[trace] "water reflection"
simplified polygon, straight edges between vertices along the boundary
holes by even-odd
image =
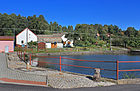
[[[81,56],[77,55],[79,56],[63,56],[61,57],[70,58],[76,59],[89,60],[106,61],[114,61],[118,60],[121,61],[140,61],[140,56],[124,55],[79,55]],[[62,64],[76,65],[89,67],[98,68],[109,69],[116,70],[116,64],[114,63],[106,63],[102,62],[102,63],[97,62],[93,62],[77,61],[65,59],[61,59]],[[44,62],[48,62],[59,63],[59,57],[58,59],[54,58],[38,58],[38,66],[41,67],[46,67],[54,69],[59,70],[59,65],[48,64]],[[88,69],[75,67],[67,66],[62,66],[62,70],[64,71],[68,71],[78,73],[92,75],[94,74],[94,70],[92,69]],[[119,65],[119,69],[140,69],[140,63],[120,63]],[[115,79],[116,75],[116,72],[114,71],[101,71],[101,73],[102,77],[106,77],[113,78]],[[125,72],[120,72],[119,77],[122,78],[124,77],[122,77]],[[139,76],[140,78],[140,72],[133,72],[131,73],[136,73],[138,77]]]
[[[31,60],[31,65],[33,66],[37,66],[38,64],[38,59],[40,58],[34,58],[32,62]]]

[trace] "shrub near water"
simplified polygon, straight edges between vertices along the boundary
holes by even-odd
[[[137,77],[135,73],[129,73],[131,72],[127,73],[124,73],[122,76],[123,79],[135,79]]]

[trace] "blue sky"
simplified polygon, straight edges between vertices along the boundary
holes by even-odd
[[[109,24],[118,25],[120,28],[125,29],[130,26],[137,28],[135,29],[140,29],[140,0],[1,0],[0,3],[0,13],[5,13],[12,14],[10,13],[21,14],[22,16],[26,16],[39,15],[41,14],[45,16],[45,18],[48,22],[53,21],[55,21],[64,26],[72,25],[74,26],[77,24]]]

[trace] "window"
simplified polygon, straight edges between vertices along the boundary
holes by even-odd
[[[22,39],[21,43],[23,44],[24,42]]]

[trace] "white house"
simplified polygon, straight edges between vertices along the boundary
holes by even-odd
[[[63,43],[57,43],[57,48],[63,48]]]
[[[61,34],[57,33],[59,34],[45,35],[37,35],[38,39],[38,42],[45,42],[46,44],[46,48],[63,48],[62,38],[60,37],[64,34],[59,33]]]
[[[46,48],[51,48],[51,43],[46,43]]]
[[[45,42],[46,44],[46,48],[63,48],[63,46],[66,47],[74,47],[73,44],[73,40],[69,40],[65,37],[65,33],[55,33],[57,34],[45,35],[37,35],[38,39],[38,42]]]
[[[74,47],[73,42],[73,40],[68,40],[65,36],[65,34],[61,37],[64,43],[65,48],[67,46]]]
[[[32,41],[33,42],[37,41],[37,35],[33,33],[30,29],[27,28],[25,29],[16,36],[16,45],[23,45],[21,44],[27,45],[27,43]]]

